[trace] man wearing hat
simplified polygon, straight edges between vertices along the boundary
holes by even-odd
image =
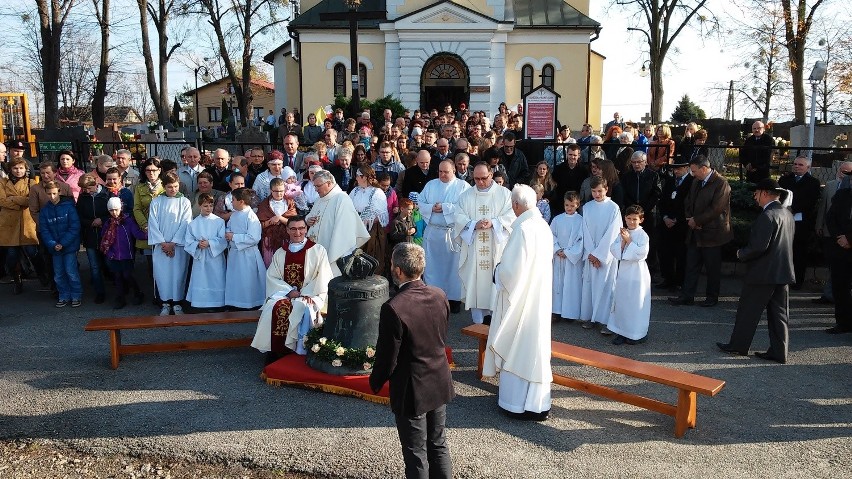
[[[28,159],[24,158],[25,152],[27,148],[27,144],[20,140],[10,140],[7,145],[10,157],[8,161],[18,158],[23,159],[27,165],[27,177],[30,179],[34,179],[35,171],[32,162]]]
[[[793,242],[795,223],[792,213],[782,204],[789,192],[781,188],[775,180],[768,178],[759,181],[753,188],[755,201],[764,210],[753,223],[748,244],[737,251],[737,258],[747,265],[733,332],[728,343],[717,343],[718,348],[725,352],[742,355],[747,355],[763,311],[766,309],[770,346],[766,352],[756,352],[754,356],[783,364],[787,362],[788,346],[788,318],[789,284],[795,281],[793,261]]]
[[[655,286],[672,290],[683,284],[685,277],[686,253],[686,237],[688,228],[684,208],[685,199],[690,190],[693,178],[690,174],[688,161],[683,161],[669,165],[669,171],[673,174],[664,176],[661,195],[658,205],[658,210],[662,221],[658,224],[659,236],[659,247],[658,251],[660,270],[663,280]]]

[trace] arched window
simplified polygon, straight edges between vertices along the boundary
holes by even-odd
[[[543,66],[542,71],[541,77],[542,81],[542,85],[551,89],[555,88],[554,87],[554,80],[555,70],[552,64],[547,64]]]
[[[359,95],[362,99],[367,97],[367,67],[363,64],[359,64]]]
[[[334,90],[333,92],[334,96],[346,96],[346,68],[342,63],[338,63],[334,65],[333,73],[334,75]]]
[[[527,64],[522,67],[521,72],[521,95],[522,97],[526,95],[533,90],[533,73],[534,71],[532,65]]]

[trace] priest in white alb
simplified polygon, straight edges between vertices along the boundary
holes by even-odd
[[[547,418],[551,405],[551,329],[553,236],[550,229],[536,206],[536,194],[528,185],[516,185],[511,192],[512,208],[517,217],[512,226],[512,231],[504,250],[502,259],[495,269],[494,280],[496,289],[493,316],[489,331],[483,366],[483,376],[493,377],[499,372],[498,406],[511,417],[528,420],[543,420]]]
[[[490,322],[492,297],[494,291],[492,277],[495,265],[499,262],[505,245],[511,230],[511,225],[515,218],[511,204],[510,191],[494,182],[490,168],[484,163],[480,163],[474,169],[475,187],[466,190],[459,196],[455,221],[454,233],[461,241],[459,268],[462,285],[462,296],[465,303],[465,308],[470,310],[473,321],[478,324]]]
[[[341,272],[336,264],[337,259],[350,253],[365,243],[369,238],[369,234],[350,198],[336,183],[333,175],[325,169],[314,174],[313,183],[316,190],[320,197],[315,203],[306,217],[308,228],[307,237],[312,241],[323,246],[326,250],[334,277],[340,276]]]
[[[460,247],[455,241],[453,230],[456,212],[456,204],[460,195],[471,187],[466,182],[455,177],[455,167],[452,161],[446,160],[439,163],[438,178],[429,181],[419,195],[418,202],[419,210],[426,224],[423,235],[423,246],[425,251],[426,265],[423,280],[428,285],[437,287],[443,290],[449,301],[452,313],[459,313],[462,296],[461,281],[458,268]]]
[[[290,219],[286,228],[289,239],[287,243],[275,252],[266,276],[266,291],[267,299],[262,309],[256,332],[251,346],[268,354],[267,363],[293,351],[302,355],[307,354],[302,341],[304,336],[312,327],[319,327],[322,323],[321,312],[325,309],[329,282],[333,276],[325,248],[307,238],[307,224],[303,218],[298,216]]]

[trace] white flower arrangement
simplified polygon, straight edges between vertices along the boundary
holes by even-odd
[[[365,362],[363,365],[364,370],[368,370],[372,368],[372,364],[368,362]]]
[[[373,358],[375,355],[375,350],[371,347],[367,347],[365,351],[367,357],[369,358]]]
[[[312,329],[304,336],[304,343],[305,347],[313,355],[314,359],[336,367],[345,367],[354,370],[370,370],[374,361],[370,359],[375,356],[376,351],[374,346],[368,346],[362,349],[356,348],[348,348],[336,339],[323,336],[323,327],[317,327]]]
[[[325,345],[327,342],[327,338],[323,337],[322,337],[318,339],[320,345]]]
[[[335,353],[339,357],[344,355],[346,351],[346,350],[343,346],[336,348]]]
[[[315,353],[319,352],[320,348],[320,346],[319,344],[315,344],[311,347],[311,351]]]
[[[331,363],[333,367],[338,367],[342,366],[342,361],[339,359],[334,359]]]

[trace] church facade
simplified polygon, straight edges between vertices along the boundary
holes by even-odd
[[[591,49],[601,25],[588,17],[589,0],[364,0],[359,10],[385,12],[384,19],[358,21],[358,72],[361,97],[373,100],[391,94],[411,110],[441,108],[449,102],[455,109],[463,102],[472,110],[484,110],[492,117],[502,101],[514,109],[525,93],[543,84],[560,94],[557,118],[577,130],[583,123],[600,124],[601,83],[604,57]],[[274,67],[277,112],[282,107],[311,111],[333,102],[335,95],[350,96],[351,89],[349,29],[347,21],[323,21],[322,13],[347,12],[344,0],[301,0],[302,13],[289,24],[290,39],[263,58]]]

